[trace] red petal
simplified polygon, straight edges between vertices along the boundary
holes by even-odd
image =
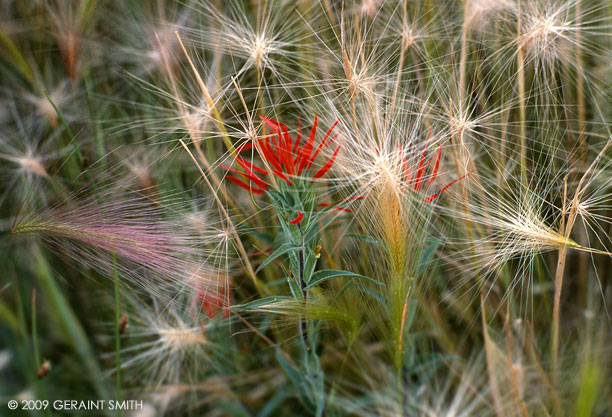
[[[290,171],[289,170],[290,159],[288,154],[281,140],[278,144],[275,143],[273,144],[274,148],[274,153],[277,157],[279,162],[286,172]]]
[[[301,128],[300,119],[298,116],[298,131],[297,135],[292,151],[295,155],[301,141]],[[297,161],[296,159],[296,163],[297,165]]]
[[[332,166],[341,147],[340,144],[330,159],[313,177],[313,179],[316,179],[321,177],[325,175],[329,170]]]
[[[275,132],[278,139],[278,143],[273,137],[272,143],[275,149],[275,154],[278,155],[279,161],[285,168],[289,172],[290,155],[290,151],[287,153],[287,146],[291,149],[291,145],[287,145],[287,137],[281,133],[281,128],[285,128],[283,129],[286,130],[286,126],[275,120],[270,119],[260,116],[260,119],[266,124]]]
[[[272,165],[275,169],[280,170],[282,169],[281,165],[276,156],[271,148],[270,144],[268,139],[264,140],[259,140],[259,143],[263,158]]]
[[[329,128],[321,144],[322,145],[324,145],[329,137],[331,133],[337,124],[339,123],[340,119],[337,119],[335,123]],[[333,139],[329,142],[331,143],[333,140]]]
[[[281,123],[275,120],[266,118],[267,117],[260,116],[260,119],[272,129],[276,134],[280,143],[282,139],[281,133],[280,129]]]
[[[199,292],[198,297],[201,301],[201,307],[206,313],[209,319],[214,319],[218,313],[220,308],[219,303],[220,300],[218,298],[215,294],[208,290],[204,290]]]
[[[318,155],[322,149],[323,149],[333,142],[335,139],[340,134],[336,134],[332,139],[332,140],[327,143],[322,142],[320,146],[318,147],[317,151],[313,154],[308,163],[308,168],[310,169],[311,166]]]
[[[289,133],[286,125],[282,125],[283,133],[285,140],[285,145],[284,149],[286,154],[287,162],[287,171],[289,175],[295,175],[295,169],[294,171],[295,164],[293,152],[293,140]]]
[[[337,124],[339,123],[340,119],[338,119],[328,130],[324,138],[320,144],[319,145],[316,151],[308,160],[308,164],[307,166],[309,170],[311,166],[315,159],[323,148],[323,147],[327,146],[333,142],[338,135],[335,135],[328,143],[327,140],[331,133]]]
[[[411,170],[405,155],[405,148],[401,148],[402,166],[402,172],[404,176],[404,180],[407,184],[411,184],[412,180]]]
[[[439,192],[428,197],[423,200],[424,203],[429,203],[431,202],[447,189],[454,184],[463,179],[472,173],[474,171],[469,172],[463,176],[449,183],[442,188]]]
[[[291,137],[289,134],[287,126],[277,121],[260,116],[261,120],[268,125],[271,129],[275,131],[278,138],[277,152],[284,167],[286,172],[290,175],[294,175],[294,163],[292,150],[293,146],[293,142]]]
[[[340,211],[348,212],[350,213],[354,213],[356,212],[352,209],[347,208],[339,206],[334,206],[334,209]]]
[[[247,161],[242,158],[237,156],[235,159],[245,170],[254,171],[264,175],[267,175],[267,171],[257,166],[253,163]]]
[[[287,183],[288,185],[292,186],[295,184],[285,176],[282,171],[277,170],[273,170],[272,172]]]
[[[252,181],[261,188],[265,190],[269,185],[269,184],[259,178],[254,174],[251,172],[244,173],[230,167],[221,164],[220,167],[221,167],[235,173],[239,174]]]
[[[247,142],[237,147],[236,152],[239,153],[240,153],[246,150],[252,149],[254,146],[252,142]]]
[[[339,206],[335,206],[333,207],[335,210],[347,212],[354,213],[355,211],[351,209]],[[318,206],[327,207],[331,206],[330,205],[329,203],[323,202],[321,203],[319,203]]]
[[[264,189],[255,188],[236,177],[230,176],[225,177],[231,182],[240,187],[254,194],[260,195],[264,194]]]
[[[318,121],[318,118],[315,114],[315,117],[312,128],[307,141],[302,148],[300,148],[298,155],[299,164],[297,174],[301,174],[307,163],[311,153],[314,147],[314,140],[315,140]]]
[[[295,218],[289,222],[290,224],[294,225],[299,223],[303,220],[304,216],[304,214],[300,211],[298,211],[296,218]]]
[[[426,143],[417,168],[417,171],[414,183],[414,190],[416,191],[420,191],[424,177],[425,170],[426,166],[424,166],[427,148],[427,143]]]
[[[439,145],[434,166],[431,177],[427,183],[426,182],[425,188],[429,187],[430,184],[434,181],[436,177],[438,172],[441,155],[441,145]]]
[[[211,320],[214,319],[222,308],[224,309],[222,316],[224,318],[229,317],[229,310],[224,307],[229,307],[231,298],[231,286],[226,291],[224,287],[217,289],[205,289],[199,291],[198,296],[201,302],[201,306]]]
[[[358,196],[353,196],[341,199],[340,201],[360,201],[365,199],[365,195],[360,195]]]
[[[267,118],[261,115],[260,114],[260,119],[274,130],[278,130],[281,123],[276,120]]]

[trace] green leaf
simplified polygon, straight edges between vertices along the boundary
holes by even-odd
[[[17,332],[21,332],[23,330],[19,326],[19,321],[17,317],[10,308],[6,306],[3,302],[0,302],[0,322],[3,322],[9,326],[13,331]]]
[[[575,402],[575,410],[574,415],[578,417],[585,417],[594,415],[594,410],[601,393],[602,385],[601,364],[593,356],[589,350],[583,361],[581,376],[579,382],[578,396]]]
[[[354,282],[354,280],[348,280],[343,286],[334,296],[334,300],[336,300],[341,297],[341,296]]]
[[[277,302],[289,300],[293,300],[293,297],[283,296],[270,296],[264,298],[255,300],[250,302],[238,305],[235,305],[229,308],[236,310],[246,310],[253,309],[260,306]]]
[[[31,85],[35,85],[35,79],[31,68],[25,56],[21,53],[20,49],[10,38],[3,30],[0,30],[0,44],[4,45],[11,58],[10,62],[15,66],[28,81]]]
[[[280,349],[278,347],[276,350],[276,356],[277,360],[293,384],[296,389],[301,390],[303,389],[302,385],[302,378],[300,374],[286,359],[282,354]],[[300,391],[300,395],[304,394]]]
[[[343,276],[346,277],[363,279],[368,281],[378,286],[385,286],[385,284],[381,282],[371,278],[355,273],[347,271],[341,270],[321,270],[315,272],[312,276],[310,281],[306,288],[309,289],[319,284],[332,278]]]
[[[52,316],[57,318],[57,322],[64,333],[65,340],[73,347],[83,364],[83,369],[88,371],[96,385],[97,393],[101,398],[110,398],[107,387],[103,382],[105,379],[98,363],[97,358],[77,314],[72,309],[61,288],[56,281],[52,268],[40,248],[35,247],[34,252],[34,273],[41,287],[40,295],[48,302],[47,304],[52,310]]]
[[[254,236],[259,239],[267,243],[268,244],[272,244],[274,240],[273,236],[270,234],[261,232],[261,231],[255,228],[242,225],[236,227],[239,234],[246,234]]]
[[[351,233],[346,235],[348,237],[354,238],[362,241],[366,243],[375,245],[380,247],[380,244],[378,240],[369,236],[360,234]]]
[[[268,265],[276,259],[285,254],[291,251],[300,249],[302,247],[292,244],[288,243],[284,243],[271,254],[257,269],[256,272],[257,273]]]
[[[224,415],[230,415],[238,417],[249,417],[251,416],[247,410],[240,404],[236,402],[232,403],[226,403],[222,403],[216,404],[216,408],[220,411],[224,411],[226,414]]]
[[[358,287],[364,294],[368,295],[378,302],[379,304],[384,306],[387,305],[387,297],[375,288],[364,286],[358,286]]]
[[[287,391],[281,388],[281,389],[277,390],[275,394],[271,396],[265,405],[259,412],[256,417],[267,417],[273,413],[290,395]]]
[[[425,268],[427,267],[431,260],[436,250],[441,244],[442,242],[438,240],[434,240],[433,242],[424,249],[421,260],[418,270],[417,276],[421,276],[425,272]]]
[[[302,290],[296,278],[294,277],[287,276],[286,279],[289,286],[294,299],[298,300],[302,300],[303,299]]]

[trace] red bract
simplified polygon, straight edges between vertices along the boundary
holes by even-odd
[[[225,286],[221,286],[218,288],[201,288],[194,302],[197,302],[211,320],[217,317],[220,311],[222,310],[222,318],[227,319],[230,313],[229,309],[231,297],[231,285],[226,290]]]
[[[340,203],[345,202],[349,203],[349,204],[355,201],[360,201],[366,198],[362,195],[358,195],[360,196],[353,196],[345,198],[340,200]],[[334,206],[333,208],[339,211],[343,211],[351,213],[354,213],[354,210],[352,209],[340,206]],[[319,203],[319,206],[325,207],[329,207],[331,205],[328,203],[322,202],[324,203]]]
[[[302,221],[304,217],[304,213],[303,213],[300,211],[298,211],[298,213],[296,217],[289,222],[290,224],[295,225],[293,224],[298,224]]]
[[[291,136],[286,125],[278,121],[260,116],[261,120],[273,131],[263,139],[258,138],[254,141],[238,148],[234,159],[244,171],[240,171],[224,165],[222,167],[240,176],[229,175],[228,180],[242,188],[256,194],[262,194],[269,190],[270,184],[261,178],[272,174],[292,187],[293,183],[291,178],[299,176],[309,171],[314,161],[322,150],[329,146],[335,139],[337,135],[330,136],[339,121],[338,119],[328,130],[319,145],[315,147],[315,142],[318,120],[316,116],[310,133],[306,141],[302,145],[301,128],[298,119],[298,132],[295,139]],[[265,169],[243,159],[239,154],[254,147],[257,149],[265,165]],[[313,180],[323,177],[331,168],[340,149],[339,144],[333,154],[319,170],[311,176]]]
[[[406,158],[404,150],[402,147],[402,169],[405,183],[409,189],[416,193],[428,188],[433,182],[437,176],[441,157],[441,145],[439,145],[436,154],[426,161],[427,157],[427,143],[420,157],[414,176]],[[430,195],[423,199],[423,203],[430,203],[451,186],[471,174],[471,171],[463,176],[452,181],[441,188],[437,193]],[[427,168],[433,163],[433,167],[428,177],[426,176]]]

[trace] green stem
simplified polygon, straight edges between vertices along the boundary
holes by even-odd
[[[115,302],[115,344],[116,378],[116,398],[117,402],[121,402],[121,359],[120,328],[120,303],[119,280],[119,275],[117,269],[117,263],[115,254],[113,253],[112,257],[113,263],[114,288]],[[121,417],[121,411],[119,407],[117,407],[117,416]]]
[[[32,338],[34,354],[36,368],[40,367],[40,359],[38,347],[37,333],[36,310],[36,291],[35,287],[32,291],[32,317],[31,321],[32,333]]]
[[[518,88],[519,112],[519,127],[520,149],[520,154],[521,184],[524,192],[527,186],[527,166],[526,121],[525,90],[525,64],[523,47],[519,42],[517,53]],[[520,39],[521,33],[521,4],[519,0],[518,5],[517,39]]]
[[[94,125],[95,129],[94,129],[99,160],[103,169],[106,169],[106,157],[105,144],[97,114],[93,104],[93,93],[91,83],[91,75],[88,68],[84,73],[83,79],[86,93],[86,96],[90,119]]]
[[[43,92],[46,98],[52,106],[60,122],[66,130],[67,133],[70,139],[70,143],[74,148],[80,164],[82,164],[83,156],[81,152],[75,137],[72,132],[66,121],[63,117],[60,111],[57,107],[55,103],[54,103],[46,89],[43,89]]]
[[[101,398],[109,398],[107,388],[104,383],[104,376],[95,359],[95,355],[83,328],[62,293],[53,276],[51,268],[40,249],[36,246],[34,251],[35,275],[41,286],[43,291],[50,303],[50,307],[52,311],[51,317],[56,318],[59,325],[71,347],[76,351],[80,358],[86,371],[91,375],[91,379],[96,389],[97,395]]]
[[[306,284],[304,278],[304,267],[305,263],[304,258],[304,250],[305,248],[303,231],[302,230],[301,225],[298,224],[301,240],[301,247],[298,253],[298,275],[299,283],[302,293],[303,301],[306,302],[307,300],[307,295]],[[301,317],[299,321],[300,325],[300,331],[303,342],[307,351],[309,350],[308,339],[308,333],[306,320]]]
[[[37,314],[36,307],[36,291],[35,287],[32,291],[32,318],[31,322],[32,332],[32,341],[35,361],[36,373],[40,369],[41,363],[39,351],[38,347],[37,330],[37,322],[36,318]],[[45,391],[44,385],[39,381],[38,388],[43,398],[48,398]],[[48,416],[52,415],[51,409],[46,406],[45,411]]]
[[[33,86],[36,84],[36,80],[33,71],[24,55],[20,52],[20,48],[12,41],[5,31],[0,30],[0,44],[4,45],[9,54],[12,59],[11,62],[31,85]]]
[[[72,145],[75,151],[75,153],[78,159],[77,170],[83,167],[83,155],[79,147],[75,137],[70,128],[68,124],[62,115],[62,114],[49,95],[47,90],[43,89],[43,93],[49,102],[52,106],[59,120],[65,129],[70,139],[70,145]],[[85,170],[85,175],[91,186],[97,198],[99,194],[96,186],[91,174],[90,170]],[[75,176],[79,174],[74,173],[74,174],[70,173]]]

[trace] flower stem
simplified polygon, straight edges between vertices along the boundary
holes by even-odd
[[[559,330],[560,314],[560,305],[564,271],[565,267],[568,245],[564,245],[559,251],[555,280],[555,289],[553,309],[553,323],[551,339],[551,369],[553,373],[553,380],[555,387],[558,373]],[[612,137],[610,137],[600,152],[583,174],[578,184],[567,216],[567,220],[565,220],[565,211],[567,196],[567,179],[566,177],[564,188],[563,206],[561,230],[567,241],[575,224],[578,214],[580,201],[585,188],[587,185],[587,180],[590,176],[592,171],[612,144]]]
[[[32,340],[35,362],[35,366],[38,372],[41,366],[40,353],[39,355],[37,332],[37,322],[36,318],[37,314],[36,307],[36,290],[37,289],[33,288],[32,293],[32,317],[31,321],[32,333]],[[44,385],[39,381],[39,389],[43,397],[43,398],[47,398],[45,391]],[[47,416],[52,416],[52,410],[48,407],[45,408]]]
[[[517,54],[518,95],[519,107],[519,129],[520,149],[521,183],[524,189],[527,187],[527,174],[526,137],[526,118],[525,95],[525,72],[524,68],[525,64],[524,59],[524,52],[523,47],[520,42],[521,30],[521,1],[519,0],[518,4],[517,35],[517,39],[519,39]]]
[[[78,355],[80,360],[83,364],[84,368],[89,374],[95,386],[97,395],[101,398],[110,398],[106,384],[103,383],[105,379],[99,366],[95,359],[96,357],[83,328],[69,304],[62,294],[61,289],[54,278],[51,267],[48,263],[41,250],[36,246],[34,252],[35,274],[37,279],[41,286],[41,289],[49,303],[48,305],[52,312],[52,317],[56,318],[65,339]]]
[[[556,376],[558,368],[559,335],[560,309],[560,303],[562,290],[563,278],[566,260],[567,250],[567,246],[563,246],[559,251],[555,279],[555,287],[553,307],[553,322],[551,348],[551,366],[553,374],[553,381],[556,381]]]
[[[31,320],[32,334],[32,339],[33,347],[35,362],[35,366],[38,368],[40,365],[40,359],[38,347],[37,335],[36,306],[36,291],[35,287],[32,291],[32,316]]]
[[[299,283],[302,293],[303,301],[306,302],[307,300],[307,295],[306,284],[304,278],[304,267],[305,263],[304,258],[304,251],[305,247],[304,242],[304,236],[300,223],[298,226],[300,233],[301,243],[301,247],[298,253],[298,275]],[[307,351],[309,351],[308,338],[308,332],[306,320],[304,318],[300,318],[299,322],[300,324],[300,333],[304,344]]]
[[[114,285],[115,307],[115,349],[116,383],[116,398],[117,402],[121,402],[121,358],[120,329],[120,322],[121,318],[120,313],[120,302],[119,281],[119,277],[117,269],[117,262],[115,254],[112,254]],[[121,411],[119,407],[117,407],[117,416],[121,417]]]

